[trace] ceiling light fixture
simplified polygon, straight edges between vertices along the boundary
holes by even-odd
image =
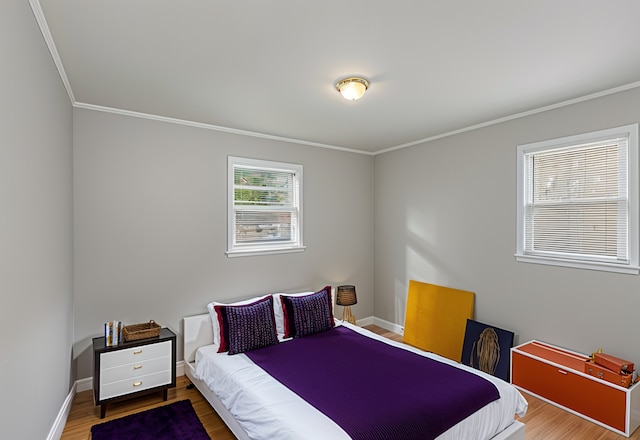
[[[369,86],[369,82],[365,79],[357,77],[351,77],[340,80],[336,85],[336,89],[342,94],[342,96],[346,99],[351,101],[360,99],[365,93]]]

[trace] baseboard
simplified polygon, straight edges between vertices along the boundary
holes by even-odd
[[[184,376],[185,374],[184,361],[178,361],[176,364],[176,377]]]
[[[76,388],[76,393],[79,393],[85,391],[92,390],[93,386],[93,380],[92,376],[87,378],[78,380],[75,382]]]
[[[361,327],[363,327],[369,325],[374,324],[374,317],[370,316],[371,317],[367,317],[359,319],[356,320],[356,324]]]
[[[77,392],[77,380],[73,385],[62,406],[47,437],[47,440],[59,440],[61,437],[69,415],[70,413],[74,397]]]
[[[398,334],[403,335],[404,327],[400,325],[378,318],[374,316],[369,316],[361,319],[357,319],[356,324],[361,327],[371,325],[375,325]]]
[[[404,326],[390,322],[373,316],[371,323],[380,327],[398,334],[403,336],[404,330]],[[367,325],[369,324],[364,324]]]

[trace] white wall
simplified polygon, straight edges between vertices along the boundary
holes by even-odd
[[[74,113],[74,209],[75,331],[74,350],[78,363],[78,378],[91,377],[91,338],[101,335],[104,321],[117,319],[129,324],[155,320],[181,334],[181,319],[185,316],[206,312],[206,304],[213,300],[228,300],[281,291],[291,292],[319,289],[326,285],[356,284],[359,302],[353,309],[358,317],[372,316],[373,309],[373,156],[292,144],[91,110],[75,108]],[[232,155],[297,163],[304,166],[304,252],[278,255],[229,258],[225,255],[227,231],[226,197],[227,155]],[[179,343],[178,360],[183,358]]]
[[[640,361],[638,313],[640,309],[640,276],[591,271],[515,262],[516,193],[516,145],[525,143],[591,131],[640,121],[640,88],[631,90],[426,143],[422,145],[375,156],[375,315],[398,324],[403,323],[408,280],[415,279],[476,292],[476,319],[515,331],[520,342],[536,338],[587,353],[600,347],[614,355]]]
[[[2,395],[0,418],[0,439],[41,439],[46,438],[73,383],[71,365],[72,349],[72,113],[70,101],[59,77],[27,1],[21,0],[4,0],[0,9],[0,52],[3,58],[0,74],[0,249],[0,388]]]

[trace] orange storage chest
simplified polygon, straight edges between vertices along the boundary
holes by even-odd
[[[534,340],[511,348],[511,380],[514,385],[522,390],[627,437],[640,425],[640,388],[635,384],[628,389],[584,373],[585,363],[589,360],[589,356]]]

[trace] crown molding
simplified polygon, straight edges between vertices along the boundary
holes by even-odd
[[[73,105],[75,102],[75,98],[69,81],[62,63],[46,20],[41,6],[39,0],[29,0],[29,3],[49,51],[71,102]]]
[[[87,103],[75,102],[72,106],[79,108],[110,113],[152,120],[176,124],[217,131],[271,140],[336,150],[358,154],[371,155],[376,154],[370,152],[313,142],[248,131],[219,126],[186,120],[132,111],[101,106]]]
[[[470,131],[490,126],[536,114],[563,107],[591,100],[629,90],[640,87],[640,81],[632,83],[598,92],[580,97],[519,113],[473,125],[452,131],[426,138],[381,150],[372,154],[376,155],[381,154],[405,148]]]

